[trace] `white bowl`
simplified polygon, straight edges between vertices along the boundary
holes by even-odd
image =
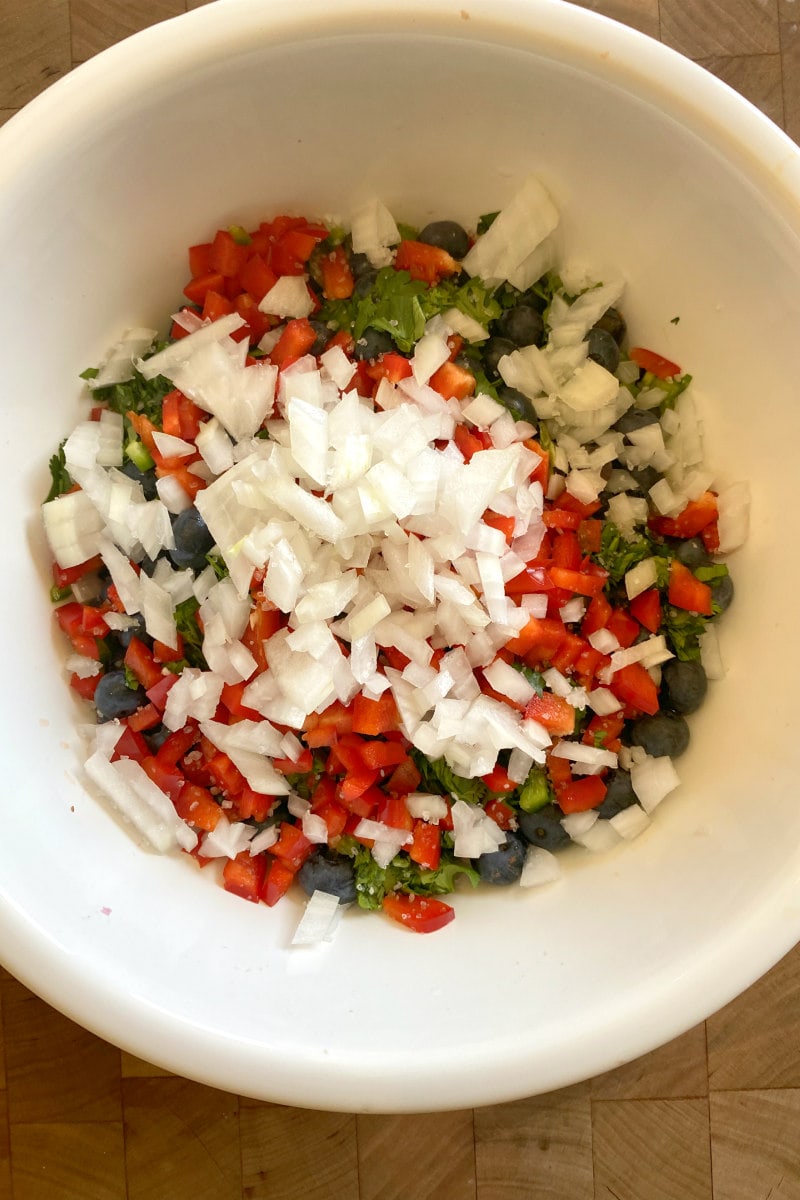
[[[7,582],[3,602],[3,828],[0,843],[0,958],[23,982],[85,1026],[142,1057],[231,1091],[288,1103],[344,1110],[427,1110],[487,1103],[553,1089],[631,1059],[682,1032],[742,991],[800,937],[800,806],[797,802],[796,680],[800,677],[795,452],[800,441],[798,295],[800,288],[800,155],[792,143],[743,100],[694,65],[632,31],[554,0],[339,0],[297,0],[292,4],[230,0],[151,29],[92,60],[35,101],[0,133],[0,378],[4,395],[2,501]],[[732,562],[738,596],[720,631],[728,672],[692,723],[693,746],[681,764],[682,783],[641,840],[608,856],[580,858],[555,887],[458,896],[456,921],[440,934],[418,938],[378,917],[350,913],[330,946],[289,949],[300,903],[253,907],[227,894],[189,861],[145,854],[81,782],[80,714],[60,676],[64,649],[51,629],[45,551],[36,509],[46,487],[46,459],[78,414],[78,376],[128,324],[160,322],[183,286],[184,248],[231,220],[246,223],[288,208],[309,213],[348,213],[357,200],[376,195],[409,221],[442,214],[468,220],[499,205],[531,169],[545,181],[562,209],[565,246],[589,261],[620,267],[629,283],[625,304],[635,342],[654,345],[692,371],[705,420],[708,454],[722,477],[750,480],[753,497],[752,536]]]

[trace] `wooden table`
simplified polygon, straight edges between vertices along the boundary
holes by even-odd
[[[118,1051],[65,1019],[0,969],[0,1200],[359,1200],[718,1200],[800,1200],[800,947],[744,996],[683,1037],[627,1067],[562,1092],[506,1105],[434,1115],[393,1117],[328,1114],[257,1103],[180,1079]],[[589,6],[661,39],[698,61],[745,94],[794,137],[800,139],[800,3],[795,0],[598,0]],[[197,6],[205,0],[2,0],[0,7],[0,121],[73,66],[139,28]]]

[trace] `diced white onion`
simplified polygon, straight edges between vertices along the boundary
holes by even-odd
[[[522,872],[519,880],[520,886],[527,887],[538,886],[557,881],[562,875],[561,866],[556,855],[542,847],[530,846],[527,850]]]
[[[735,483],[721,491],[718,498],[719,554],[730,553],[741,545],[746,538],[749,530],[750,496],[748,485],[744,483]]]
[[[340,903],[338,896],[316,889],[307,902],[300,921],[292,938],[292,945],[312,945],[324,941],[330,942],[341,917],[343,907]]]
[[[652,757],[645,755],[643,762],[633,762],[630,770],[632,787],[643,809],[650,814],[666,796],[679,785],[680,780],[672,761],[668,756]]]
[[[619,835],[626,840],[631,840],[639,836],[650,824],[650,818],[645,810],[638,804],[632,804],[610,818],[610,823]]]
[[[258,304],[260,312],[281,318],[300,318],[310,316],[315,306],[304,275],[294,276],[281,276]]]
[[[638,563],[627,571],[624,578],[627,597],[631,600],[645,591],[657,584],[657,560],[653,557],[648,557]]]

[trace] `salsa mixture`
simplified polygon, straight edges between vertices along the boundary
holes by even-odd
[[[189,249],[189,278],[169,330],[130,329],[100,367],[84,371],[92,407],[51,460],[52,487],[42,512],[52,554],[55,618],[71,644],[69,683],[97,714],[86,772],[155,850],[181,849],[202,866],[222,860],[222,886],[246,900],[274,905],[295,885],[310,896],[295,941],[328,940],[345,904],[381,910],[414,932],[434,931],[454,918],[446,895],[469,885],[546,884],[560,875],[559,851],[573,843],[601,852],[643,833],[657,804],[679,783],[674,762],[689,745],[689,717],[721,670],[714,623],[734,597],[725,555],[745,536],[747,497],[742,485],[720,488],[705,467],[689,375],[656,351],[628,343],[621,282],[558,262],[554,245],[558,214],[543,185],[531,177],[500,212],[482,216],[473,232],[446,218],[416,229],[400,224],[378,200],[358,208],[347,227],[281,214],[249,231],[233,225]]]

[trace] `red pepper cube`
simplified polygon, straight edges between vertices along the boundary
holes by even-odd
[[[261,897],[266,871],[267,864],[263,854],[250,855],[249,851],[243,850],[233,859],[227,860],[223,869],[223,885],[226,890],[252,903],[257,903]]]
[[[268,848],[269,853],[279,859],[288,868],[295,872],[301,867],[315,847],[305,836],[299,826],[288,822],[282,822],[280,827],[278,840]]]

